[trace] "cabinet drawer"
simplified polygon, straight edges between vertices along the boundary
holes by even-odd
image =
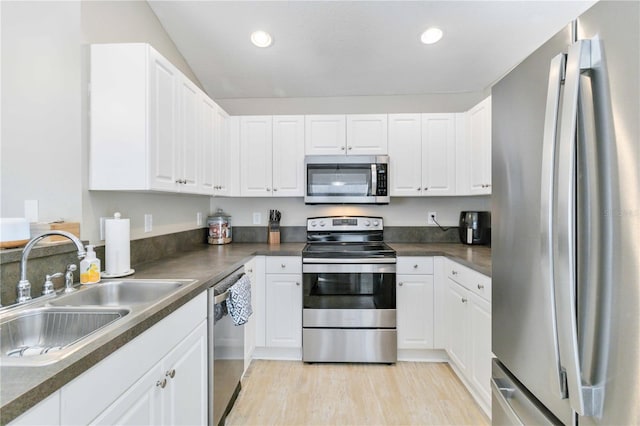
[[[491,295],[492,291],[491,286],[491,278],[479,273],[473,271],[469,278],[468,282],[470,290],[481,297],[491,302]]]
[[[300,274],[302,270],[302,264],[301,257],[295,256],[267,256],[266,259],[266,273],[273,273],[284,274],[282,273]]]
[[[433,257],[413,256],[402,257],[397,257],[397,274],[426,274],[430,275],[433,274],[434,266]]]
[[[445,263],[445,272],[448,278],[458,283],[470,291],[491,302],[491,278],[487,276],[459,264],[453,261],[447,260]]]
[[[465,267],[453,261],[447,260],[445,263],[445,272],[447,277],[460,284],[466,287],[467,277],[469,270]]]

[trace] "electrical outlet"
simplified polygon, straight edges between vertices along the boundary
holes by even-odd
[[[144,217],[144,232],[151,232],[152,230],[152,214],[145,214]]]
[[[436,225],[437,217],[437,213],[435,212],[428,212],[428,220],[427,224],[432,225]]]
[[[253,215],[253,224],[256,225],[260,225],[261,223],[261,213],[259,212],[254,212]]]
[[[203,224],[203,216],[201,212],[197,212],[196,219],[196,225],[198,226],[202,226]]]

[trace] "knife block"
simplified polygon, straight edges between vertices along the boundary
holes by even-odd
[[[268,243],[271,244],[280,244],[280,229],[279,222],[271,222],[269,223],[268,232]]]

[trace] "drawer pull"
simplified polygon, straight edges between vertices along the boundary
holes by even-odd
[[[286,264],[282,263],[281,266],[281,268],[286,268]]]
[[[296,282],[296,286],[300,286],[300,282]]]
[[[175,376],[176,371],[175,369],[171,369],[171,370],[166,372],[165,375],[166,376],[172,378],[176,377]]]
[[[166,387],[167,381],[165,377],[164,379],[157,381],[156,386],[157,387],[159,387],[163,389]]]
[[[401,282],[397,284],[400,286],[403,286],[403,283]]]
[[[467,303],[467,298],[462,297],[464,298],[461,299],[462,303]]]
[[[418,264],[416,264],[413,266],[415,270],[416,269],[418,268]]]
[[[455,270],[453,270],[451,271],[452,275],[456,275],[459,273]]]
[[[477,284],[477,288],[480,290],[484,289],[484,285],[482,284]]]

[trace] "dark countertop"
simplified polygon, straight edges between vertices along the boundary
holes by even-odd
[[[130,278],[183,279],[195,279],[194,283],[181,288],[167,298],[151,306],[121,327],[110,332],[53,365],[33,367],[0,366],[0,424],[6,424],[17,417],[139,335],[242,265],[254,255],[280,256],[299,256],[306,243],[286,243],[271,246],[264,243],[234,243],[229,245],[217,246],[203,245],[170,258],[134,266],[137,272]],[[458,244],[412,244],[390,243],[399,256],[447,256],[486,275],[491,275],[491,248]]]

